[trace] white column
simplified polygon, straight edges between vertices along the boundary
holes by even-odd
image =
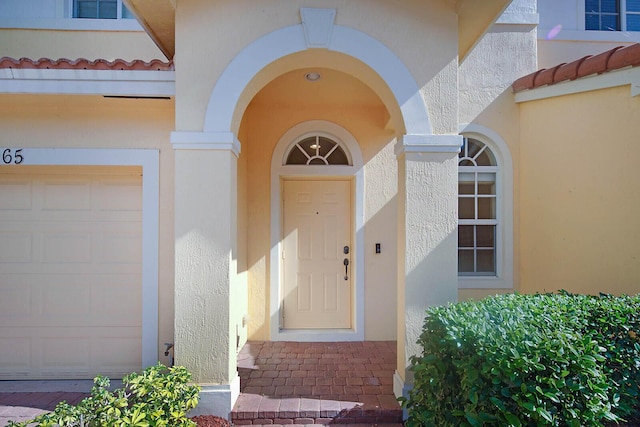
[[[240,146],[232,133],[173,132],[171,138],[175,153],[175,338],[175,364],[188,367],[193,376],[193,381],[201,385],[200,403],[193,414],[212,414],[228,418],[239,392],[239,379],[237,374],[236,357],[235,329],[230,320],[233,310],[231,299],[231,286],[237,274],[236,261],[237,235],[237,160]]]
[[[458,135],[406,135],[396,144],[396,153],[398,160],[398,317],[398,332],[397,337],[398,353],[397,370],[394,379],[394,391],[397,397],[406,395],[413,381],[411,374],[408,370],[410,357],[421,353],[421,348],[416,343],[421,333],[427,307],[457,301],[457,208],[458,154],[463,138]]]

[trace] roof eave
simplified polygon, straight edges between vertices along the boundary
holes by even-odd
[[[172,60],[175,54],[175,0],[122,0],[126,6],[134,15],[140,24],[163,53],[167,59]]]
[[[458,54],[460,64],[464,60],[471,51],[483,36],[502,14],[512,0],[457,0],[456,5],[456,9],[458,13]]]

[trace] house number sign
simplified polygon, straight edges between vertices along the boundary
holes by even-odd
[[[2,151],[2,164],[21,164],[24,160],[22,152],[23,149],[15,149],[7,148]]]

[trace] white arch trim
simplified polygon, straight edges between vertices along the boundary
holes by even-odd
[[[461,135],[479,140],[490,148],[497,159],[499,170],[499,178],[497,184],[497,194],[499,206],[498,229],[498,238],[499,243],[497,257],[499,263],[496,276],[492,277],[476,276],[478,277],[460,276],[458,280],[458,286],[462,289],[483,288],[510,289],[514,287],[513,249],[514,245],[513,240],[513,168],[512,159],[508,145],[498,133],[487,127],[476,124],[461,124],[459,130]]]
[[[254,76],[267,65],[280,58],[307,49],[303,24],[298,24],[274,31],[249,44],[232,60],[218,80],[211,94],[205,115],[204,132],[233,132],[232,123],[234,111],[243,92]],[[433,134],[426,107],[422,99],[418,85],[406,66],[392,51],[379,41],[357,30],[342,26],[334,25],[329,50],[345,54],[358,59],[373,69],[388,85],[400,107],[404,121],[406,134],[424,135]]]
[[[24,160],[21,165],[50,165],[123,166],[141,166],[143,171],[142,188],[142,269],[142,368],[157,364],[158,358],[158,253],[159,245],[158,235],[159,225],[159,151],[152,149],[101,149],[23,148],[22,152]]]
[[[271,164],[271,236],[270,269],[270,333],[272,341],[360,341],[364,340],[364,195],[364,186],[363,157],[356,139],[344,128],[334,123],[321,120],[315,120],[300,123],[287,131],[279,140],[273,154]],[[354,200],[354,234],[355,276],[354,303],[352,307],[353,329],[337,330],[294,330],[288,331],[280,329],[280,313],[282,272],[281,257],[282,246],[281,215],[281,178],[310,177],[323,177],[334,176],[349,177],[355,179]],[[288,147],[301,136],[312,132],[326,135],[343,146],[349,153],[352,162],[350,166],[283,165],[283,159]]]

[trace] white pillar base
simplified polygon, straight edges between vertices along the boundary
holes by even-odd
[[[393,391],[396,398],[403,397],[407,399],[409,398],[409,393],[413,385],[405,383],[405,382],[399,374],[397,370],[395,370],[393,378]],[[408,416],[407,410],[403,408],[403,420],[407,420]]]
[[[240,377],[236,375],[231,384],[223,385],[212,385],[200,384],[201,389],[199,397],[199,402],[196,408],[189,413],[189,417],[200,415],[213,415],[231,420],[231,412],[240,394]]]

